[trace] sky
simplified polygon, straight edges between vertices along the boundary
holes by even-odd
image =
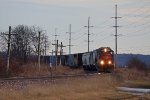
[[[90,51],[102,47],[111,47],[115,52],[115,36],[114,38],[115,30],[114,26],[116,21],[111,17],[115,17],[115,5],[118,4],[118,16],[123,18],[118,18],[118,25],[120,26],[118,29],[118,53],[122,53],[145,54],[150,54],[150,1],[148,0],[0,0],[0,32],[8,31],[8,27],[10,26],[14,27],[20,24],[31,26],[35,25],[41,27],[46,33],[49,37],[49,41],[52,45],[54,42],[55,37],[53,36],[55,33],[55,28],[57,28],[57,34],[59,35],[57,38],[59,41],[64,43],[62,44],[68,46],[64,48],[64,52],[68,53],[69,34],[65,33],[69,31],[69,23],[72,27],[72,43],[71,52],[76,53],[87,52],[88,48],[88,44],[87,41],[88,37],[87,32],[88,31],[86,27],[88,23],[88,17],[90,17],[90,25],[95,26],[90,29]],[[54,47],[51,45],[47,52],[54,50]]]

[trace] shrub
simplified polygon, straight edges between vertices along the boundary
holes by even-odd
[[[3,59],[0,58],[0,76],[4,76],[4,75],[6,72],[6,65],[5,67],[6,63]]]
[[[147,67],[145,63],[136,57],[131,58],[127,63],[127,66],[130,68],[135,68],[141,70],[145,70]]]
[[[22,68],[22,64],[20,60],[15,58],[12,58],[10,61],[10,66],[9,73],[11,76],[15,76],[23,72]]]

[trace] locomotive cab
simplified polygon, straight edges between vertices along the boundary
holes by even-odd
[[[111,72],[114,68],[114,58],[113,60],[114,53],[112,49],[108,47],[102,47],[100,48],[90,52],[84,53],[82,56],[82,62],[84,70],[97,71],[107,71]]]
[[[107,70],[105,71],[109,70],[108,71],[113,69],[114,67],[114,62],[113,57],[114,53],[109,47],[105,47],[100,49],[99,48],[98,55],[98,59],[97,57],[98,61],[97,63],[98,69],[99,69],[103,71]]]

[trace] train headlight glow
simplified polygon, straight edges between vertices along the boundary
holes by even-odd
[[[102,59],[100,62],[101,65],[104,65],[104,61]]]
[[[110,61],[108,61],[108,64],[112,64],[112,62]]]
[[[104,52],[107,52],[107,48],[104,48]]]

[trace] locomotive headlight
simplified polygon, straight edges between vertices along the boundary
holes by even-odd
[[[112,62],[110,61],[108,61],[108,64],[112,64]]]
[[[104,61],[102,59],[100,62],[101,65],[104,65]]]
[[[107,52],[107,48],[106,49],[105,47],[104,52]]]

